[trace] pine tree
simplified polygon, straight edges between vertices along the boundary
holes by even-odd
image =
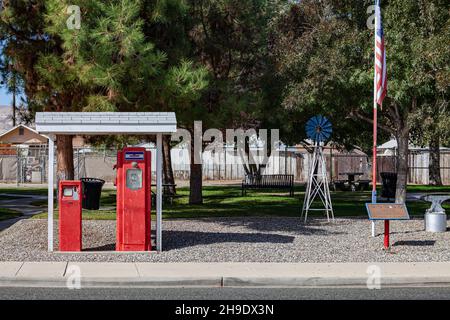
[[[198,98],[198,93],[207,85],[205,70],[195,67],[187,60],[181,59],[181,55],[167,55],[162,49],[169,48],[160,43],[160,48],[156,48],[151,33],[145,35],[142,28],[157,25],[161,28],[170,29],[172,24],[169,10],[163,10],[166,4],[170,10],[178,1],[133,1],[129,0],[91,1],[63,1],[55,0],[19,1],[6,2],[0,21],[1,40],[5,42],[5,54],[18,61],[18,71],[23,77],[25,85],[25,93],[30,101],[29,108],[33,108],[32,112],[41,110],[52,111],[148,111],[173,110],[181,106],[188,106],[191,101]],[[57,154],[58,162],[57,177],[61,179],[73,179],[73,150],[70,136],[57,136]],[[81,15],[80,28],[68,28],[68,6],[79,6]],[[20,39],[20,45],[16,45],[11,39]]]
[[[85,90],[78,82],[70,67],[64,64],[63,50],[60,37],[50,36],[46,31],[45,13],[46,9],[46,1],[42,0],[29,1],[21,0],[3,2],[3,9],[0,13],[0,40],[3,49],[1,53],[14,62],[15,71],[23,82],[23,89],[28,101],[28,109],[31,115],[38,111],[74,111],[79,110],[83,95]],[[58,166],[57,173],[57,179],[74,179],[72,141],[72,136],[56,136]]]
[[[67,30],[64,19],[59,13],[66,6],[74,1],[59,1],[49,0],[49,13],[47,17],[50,24],[48,31],[62,38],[67,61],[73,62],[81,83],[89,87],[90,91],[83,111],[178,111],[188,109],[192,102],[200,98],[200,93],[207,85],[206,72],[203,68],[194,66],[192,62],[186,59],[187,47],[187,33],[184,29],[187,15],[186,7],[183,0],[131,1],[127,0],[115,1],[79,1],[74,3],[81,8],[82,21],[80,30]],[[171,164],[169,138],[164,138],[164,170],[167,183],[174,182]]]

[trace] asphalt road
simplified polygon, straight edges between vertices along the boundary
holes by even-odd
[[[44,299],[49,300],[77,300],[81,299],[92,300],[215,300],[340,300],[423,300],[450,300],[450,287],[418,287],[396,288],[383,288],[379,290],[370,290],[363,288],[87,288],[78,290],[62,288],[15,288],[0,287],[0,300]]]

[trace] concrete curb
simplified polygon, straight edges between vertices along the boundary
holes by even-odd
[[[324,287],[353,286],[366,287],[370,285],[375,285],[378,278],[380,286],[450,286],[450,263],[380,263],[376,265],[368,263],[330,263],[316,264],[298,263],[294,264],[276,263],[120,263],[86,263],[64,262],[0,262],[0,287],[68,287],[67,284],[73,284],[79,279],[82,288],[97,287]],[[379,277],[375,278],[370,271],[372,267],[377,267]],[[75,278],[77,271],[80,278]]]
[[[221,277],[211,278],[197,278],[193,279],[187,278],[173,278],[169,279],[165,278],[156,278],[90,278],[82,279],[80,284],[81,288],[110,287],[115,287],[119,288],[128,287],[221,287],[222,281]],[[23,278],[19,279],[9,277],[11,278],[0,278],[0,287],[68,287],[68,279],[64,278],[54,279],[56,278],[43,278],[39,279],[35,278]]]
[[[223,286],[226,287],[333,287],[348,286],[367,287],[368,282],[367,278],[350,278],[328,277],[315,277],[311,278],[305,277],[291,277],[269,278],[247,278],[225,277],[223,280]],[[411,286],[428,285],[450,286],[450,277],[441,278],[428,277],[420,278],[421,277],[413,278],[407,277],[401,278],[397,278],[383,278],[380,283],[380,286]]]
[[[174,277],[170,278],[158,277],[150,278],[87,278],[81,280],[81,288],[109,287],[113,288],[134,287],[244,287],[367,287],[367,278],[347,278],[325,277],[310,278],[306,277],[284,277],[276,278],[272,277],[268,278],[261,277],[200,277],[196,278]],[[392,287],[399,286],[403,287],[418,286],[450,286],[450,278],[446,277],[405,277],[397,278],[383,278],[380,284],[381,287]],[[67,287],[68,279],[64,278],[23,278],[19,279],[12,277],[7,278],[0,278],[0,287]]]

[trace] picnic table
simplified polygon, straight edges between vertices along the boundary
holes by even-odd
[[[348,177],[345,179],[334,180],[334,188],[335,190],[339,189],[343,191],[350,189],[353,193],[357,190],[361,190],[361,191],[365,190],[369,187],[370,181],[371,180],[365,180],[359,179],[357,180],[354,178],[363,176],[365,174],[362,172],[343,172],[338,174],[341,176]]]
[[[356,176],[361,176],[365,174],[362,172],[343,172],[338,174],[340,175],[338,176],[348,176],[347,182],[348,181],[350,183],[354,182]]]

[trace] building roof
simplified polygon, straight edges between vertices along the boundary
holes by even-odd
[[[14,144],[38,144],[47,143],[47,139],[48,139],[45,135],[41,134],[32,128],[26,126],[22,124],[20,124],[0,134],[0,141],[2,142]],[[26,132],[25,134],[19,135],[16,131],[23,127]]]
[[[390,140],[377,147],[377,149],[394,149],[398,148],[397,140],[394,138]],[[425,150],[429,148],[427,147],[423,147],[417,146],[409,142],[409,149],[412,150]],[[442,150],[442,147],[441,148]]]
[[[393,150],[398,148],[397,140],[394,138],[390,140],[377,147],[377,150],[384,153],[386,155],[390,155],[394,154]],[[423,147],[417,146],[413,144],[410,142],[408,147],[410,151],[429,151],[429,147],[427,146]],[[448,150],[449,148],[442,146],[440,146],[440,150]]]
[[[43,133],[66,134],[83,134],[94,135],[101,134],[105,135],[110,134],[138,134],[169,133],[176,132],[176,117],[174,112],[37,112],[35,120],[37,131]]]
[[[328,142],[323,148],[324,152],[329,153],[331,149],[334,156],[335,155],[353,155],[366,156],[368,155],[361,150],[356,147],[351,150],[346,150],[342,148],[339,148],[337,144],[333,142]],[[293,151],[299,153],[309,153],[309,151],[304,147],[306,146],[301,144],[297,144],[292,147],[289,147],[289,151]],[[313,149],[313,145],[311,140],[305,140],[310,142],[312,144],[308,147]]]

